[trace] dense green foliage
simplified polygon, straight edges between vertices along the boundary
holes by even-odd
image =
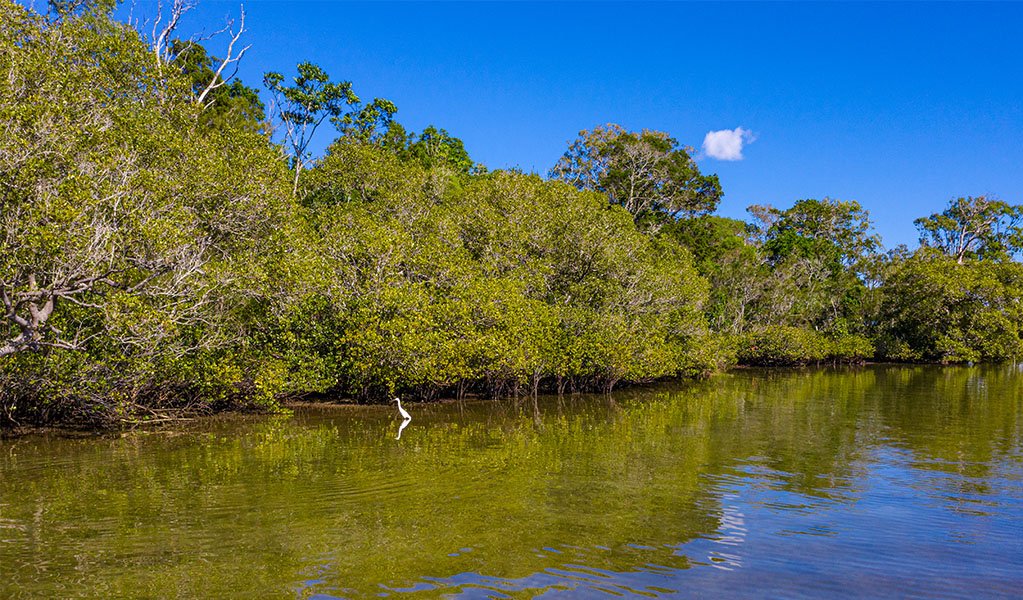
[[[109,23],[101,30],[87,20],[65,19],[53,25],[14,4],[0,3],[0,119],[7,133],[0,142],[0,178],[4,183],[0,221],[0,289],[5,315],[0,343],[0,404],[9,420],[135,418],[141,394],[145,404],[158,405],[169,395],[178,403],[197,398],[210,405],[240,394],[270,402],[273,392],[259,389],[266,365],[246,340],[251,319],[268,292],[279,257],[285,253],[294,210],[286,192],[289,173],[264,137],[248,128],[210,129],[190,100],[190,80],[161,74],[151,52],[134,31]]]
[[[1023,250],[1023,207],[981,196],[976,198],[970,197],[953,199],[945,211],[914,221],[921,233],[921,245],[937,248],[946,255],[954,257],[960,265],[968,258],[979,259],[1005,260],[1015,253]]]
[[[312,63],[301,63],[292,84],[277,72],[265,78],[277,108],[269,121],[256,91],[222,74],[221,63],[198,45],[169,40],[170,53],[155,50],[138,32],[105,16],[110,3],[77,4],[50,20],[6,0],[0,3],[0,181],[4,182],[0,215],[0,423],[62,420],[110,422],[168,418],[180,407],[199,410],[237,403],[275,408],[281,398],[317,392],[377,400],[396,393],[426,398],[470,392],[494,397],[542,390],[610,389],[618,383],[706,373],[729,363],[780,364],[881,359],[953,361],[1004,360],[1020,356],[1022,272],[1011,256],[1020,249],[1020,207],[984,198],[958,198],[944,212],[919,220],[923,247],[881,255],[866,212],[857,202],[805,199],[786,209],[752,206],[753,224],[711,215],[722,193],[716,177],[701,174],[686,148],[662,132],[631,133],[614,124],[582,132],[547,179],[514,171],[489,171],[471,159],[461,140],[433,126],[411,135],[395,119],[396,105],[380,98],[363,105],[349,82],[336,82]],[[315,129],[328,119],[340,134],[318,161],[307,153]]]
[[[610,124],[581,132],[551,172],[552,177],[572,184],[581,189],[602,191],[611,203],[624,207],[640,223],[659,225],[672,215],[679,213],[690,215],[714,211],[722,194],[717,175],[703,176],[690,155],[691,148],[683,147],[666,133],[655,131],[629,132],[619,125]]]
[[[1023,357],[1023,266],[1017,262],[1001,262],[974,260],[959,264],[955,257],[924,250],[888,267],[878,324],[880,348],[885,355],[895,359],[957,361],[1002,361]]]
[[[179,69],[189,80],[193,94],[198,96],[211,87],[210,93],[204,100],[200,120],[210,126],[224,128],[229,124],[234,127],[257,129],[263,127],[266,117],[266,106],[259,100],[258,91],[243,84],[237,78],[227,82],[222,74],[218,74],[216,68],[220,59],[208,54],[203,46],[197,43],[172,40],[169,54],[173,57],[172,66]]]
[[[342,139],[329,148],[327,157],[305,177],[304,187],[314,209],[313,223],[322,245],[324,288],[317,292],[331,308],[321,313],[334,341],[329,360],[342,388],[354,394],[412,388],[422,395],[473,385],[492,394],[526,383],[535,390],[545,378],[563,385],[609,388],[621,379],[636,380],[712,369],[714,357],[703,352],[699,340],[707,335],[700,310],[707,289],[685,250],[639,233],[627,211],[606,209],[602,197],[530,175],[501,171],[464,180],[450,168],[436,172],[373,145]]]

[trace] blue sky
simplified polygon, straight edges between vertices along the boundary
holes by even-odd
[[[259,88],[263,71],[277,70],[290,77],[297,62],[308,60],[321,66],[335,79],[350,80],[363,100],[385,97],[398,105],[397,119],[412,131],[433,124],[462,139],[473,159],[493,169],[514,166],[546,173],[580,130],[613,121],[633,130],[647,128],[665,131],[698,150],[701,171],[719,174],[725,194],[718,214],[746,219],[745,207],[756,202],[784,208],[801,198],[829,197],[858,201],[869,211],[887,246],[917,244],[913,218],[940,211],[952,196],[992,194],[1012,203],[1023,203],[1023,3],[526,3],[413,3],[283,2],[252,0],[245,2],[248,51],[239,74],[245,83]],[[239,12],[239,2],[200,0],[179,31],[214,30]],[[740,128],[750,132],[740,160],[720,161],[700,150],[708,132]],[[153,16],[156,2],[137,0],[135,17]],[[333,139],[333,131],[320,131],[317,152]],[[216,55],[226,40],[207,44]]]

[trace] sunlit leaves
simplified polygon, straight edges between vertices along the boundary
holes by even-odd
[[[580,189],[601,191],[611,203],[624,207],[640,223],[661,224],[666,216],[680,213],[690,216],[714,211],[723,193],[716,175],[703,176],[691,156],[691,149],[680,145],[666,133],[648,130],[629,132],[619,125],[611,124],[582,131],[550,173],[551,177],[571,184]]]
[[[44,400],[64,417],[97,420],[131,418],[139,395],[173,393],[183,402],[205,391],[203,373],[236,373],[217,381],[209,401],[241,392],[268,371],[242,346],[250,305],[271,294],[266,275],[271,264],[281,265],[291,227],[287,174],[276,150],[259,134],[229,125],[212,130],[201,123],[199,110],[189,101],[189,79],[160,71],[150,50],[134,30],[116,23],[99,29],[89,20],[67,18],[50,23],[15,5],[2,3],[0,11],[26,35],[11,38],[5,26],[0,34],[0,51],[7,76],[0,81],[0,119],[9,134],[0,139],[0,172],[5,183],[0,221],[0,278],[5,300],[1,345],[19,353],[4,359],[2,401],[19,397],[29,419],[46,420]],[[215,364],[231,365],[230,370],[214,369]]]
[[[935,247],[961,264],[966,258],[987,258],[995,260],[1006,260],[1023,248],[1023,205],[1014,205],[984,196],[974,197],[961,197],[952,199],[945,211],[921,218],[914,221],[921,234],[921,245]]]
[[[1011,359],[1023,355],[1023,268],[1019,263],[969,260],[960,265],[955,259],[925,249],[906,260],[891,265],[882,288],[883,299],[877,327],[882,351],[891,358],[939,360],[956,362]]]
[[[677,373],[706,371],[714,361],[696,357],[695,349],[706,332],[700,310],[707,286],[692,267],[690,256],[676,245],[656,241],[636,229],[631,214],[617,207],[609,211],[599,195],[524,174],[497,172],[447,185],[434,169],[403,161],[382,147],[339,139],[324,161],[303,179],[330,274],[323,282],[329,305],[338,311],[332,316],[322,313],[340,342],[330,363],[339,365],[338,387],[359,396],[400,389],[424,396],[467,389],[493,394],[557,384],[608,388],[620,380],[643,380]]]

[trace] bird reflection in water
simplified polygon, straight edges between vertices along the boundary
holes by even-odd
[[[408,425],[411,421],[411,415],[406,411],[402,408],[401,403],[399,398],[395,398],[394,401],[397,402],[399,412],[403,418],[403,421],[400,426],[398,434],[395,440],[400,440],[402,432]]]

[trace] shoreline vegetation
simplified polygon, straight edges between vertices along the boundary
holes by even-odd
[[[707,375],[738,364],[763,366],[886,361],[954,363],[1015,360],[1023,355],[1023,265],[1014,259],[1023,245],[1023,207],[983,196],[954,198],[939,212],[919,218],[920,247],[885,249],[857,201],[798,199],[790,209],[752,205],[748,222],[713,215],[723,193],[717,177],[700,172],[689,148],[662,131],[629,131],[613,123],[582,131],[547,175],[488,169],[472,160],[459,139],[436,127],[407,132],[387,99],[361,100],[350,82],[334,81],[313,63],[298,64],[296,75],[266,73],[263,94],[229,75],[240,56],[244,21],[228,31],[227,58],[218,58],[170,25],[150,37],[110,16],[116,1],[50,2],[45,13],[0,0],[0,287],[0,429],[66,424],[113,428],[235,408],[279,412],[289,400],[320,394],[367,404],[397,395],[414,400],[611,390],[620,384]],[[320,158],[309,155],[310,140],[326,120],[339,134]]]
[[[36,435],[72,438],[117,437],[133,434],[158,434],[177,435],[217,424],[225,420],[271,417],[275,415],[294,416],[306,411],[357,411],[379,409],[394,405],[387,402],[361,402],[355,396],[341,396],[324,393],[304,396],[282,398],[273,412],[261,407],[242,404],[214,408],[207,404],[195,403],[190,406],[177,406],[159,411],[150,409],[133,419],[124,419],[113,425],[102,426],[90,421],[53,422],[15,425],[0,428],[0,440],[21,438]],[[712,375],[722,375],[754,369],[775,374],[791,371],[811,374],[819,370],[835,371],[887,366],[909,368],[916,366],[940,366],[939,362],[905,362],[864,360],[856,362],[826,362],[803,364],[779,364],[766,366],[734,364]],[[452,395],[439,396],[426,401],[412,401],[408,408],[418,410],[418,405],[470,404],[493,402],[491,398],[475,394],[466,394],[460,399]],[[701,378],[676,378],[631,383],[615,390],[633,393],[641,389],[688,382],[697,383]],[[509,396],[501,399],[518,409],[531,410],[535,407],[531,393],[517,397]],[[599,391],[587,391],[576,394],[604,395]],[[551,390],[545,390],[540,394],[551,396]],[[966,367],[965,362],[948,365]],[[395,409],[395,423],[401,423]]]

